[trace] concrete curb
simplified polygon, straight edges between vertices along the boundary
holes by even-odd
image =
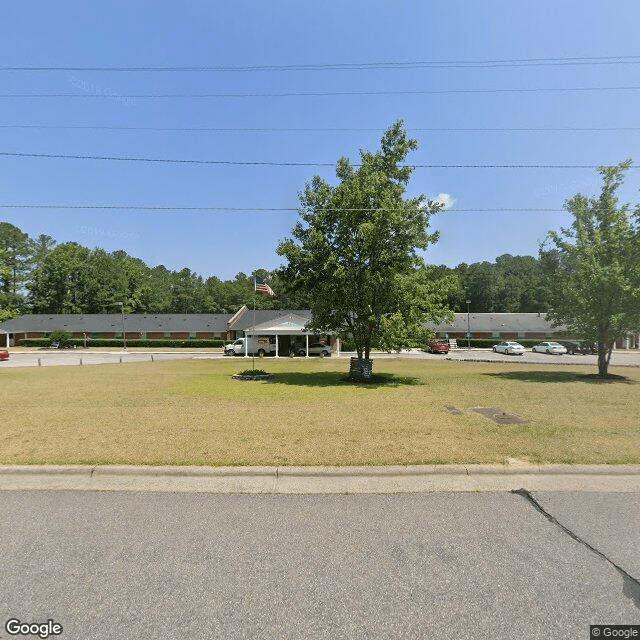
[[[640,465],[529,465],[469,465],[362,467],[198,467],[162,466],[154,467],[119,465],[80,466],[46,465],[0,465],[0,490],[36,490],[107,491],[277,494],[383,494],[406,493],[511,491],[522,488],[532,491],[585,491],[640,492]]]
[[[217,467],[197,466],[94,465],[0,465],[0,476],[11,475],[76,475],[93,477],[101,475],[163,477],[228,477],[232,476],[279,477],[377,477],[439,475],[443,474],[464,475],[490,474],[495,475],[519,475],[536,474],[559,475],[610,475],[614,476],[631,475],[640,475],[640,465],[582,465],[560,464],[534,465],[521,464],[509,465],[471,465],[400,465],[378,466],[236,466]]]

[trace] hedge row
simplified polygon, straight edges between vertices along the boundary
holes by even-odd
[[[224,346],[225,341],[218,339],[203,340],[193,339],[188,340],[160,339],[153,340],[147,339],[134,339],[125,341],[128,347],[164,347],[187,348],[219,348]],[[124,343],[122,339],[88,339],[86,341],[86,347],[123,347]],[[24,339],[18,342],[18,346],[33,347],[48,347],[51,343],[51,338],[33,338],[31,339]],[[84,347],[85,342],[84,339],[71,338],[66,343],[71,346]]]

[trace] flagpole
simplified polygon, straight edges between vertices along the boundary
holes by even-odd
[[[252,367],[255,372],[255,336],[256,314],[256,277],[254,273],[254,279],[253,312],[253,321],[254,333],[253,337],[254,341],[254,345],[252,363]]]

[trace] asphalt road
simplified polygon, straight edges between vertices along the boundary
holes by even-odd
[[[208,353],[193,351],[159,352],[138,352],[134,351],[108,352],[86,351],[80,349],[75,350],[41,351],[27,353],[21,352],[12,352],[9,360],[0,362],[0,368],[50,366],[70,365],[74,366],[81,365],[136,362],[153,360],[198,359],[215,359],[226,358],[222,353]],[[448,355],[438,354],[430,354],[420,351],[397,353],[373,353],[373,359],[399,358],[426,359],[440,359],[519,363],[542,364],[560,364],[585,365],[597,368],[597,355],[549,355],[528,351],[522,356],[510,356],[494,353],[490,350],[473,350],[460,349],[450,351]],[[640,350],[621,350],[612,353],[611,366],[623,366],[640,367]],[[356,354],[345,352],[338,357],[348,358]],[[236,356],[236,360],[243,360],[241,356]]]
[[[17,618],[26,622],[53,620],[63,625],[62,638],[90,639],[176,638],[389,639],[420,638],[545,639],[589,638],[589,624],[637,624],[640,619],[640,596],[637,533],[640,522],[638,494],[537,493],[532,496],[550,515],[541,512],[526,495],[510,493],[335,496],[214,495],[191,494],[7,491],[0,493],[1,552],[0,619]]]
[[[139,362],[185,359],[198,358],[224,358],[223,354],[219,353],[169,352],[137,352],[133,351],[111,352],[85,351],[81,349],[75,350],[41,351],[28,353],[22,352],[12,352],[9,360],[0,362],[0,369],[7,367],[41,367],[71,365],[69,366],[104,364]]]

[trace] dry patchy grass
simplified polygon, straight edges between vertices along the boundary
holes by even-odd
[[[640,373],[634,369],[620,370],[629,380],[603,384],[584,376],[585,368],[397,359],[376,360],[375,371],[393,376],[393,384],[361,386],[342,383],[349,364],[344,360],[267,360],[260,363],[277,377],[271,382],[245,382],[232,380],[230,375],[247,367],[240,359],[220,361],[182,361],[77,367],[10,369],[2,372],[1,398],[5,416],[0,427],[0,463],[184,464],[207,465],[344,465],[462,463],[500,463],[511,457],[538,462],[596,463],[640,463],[640,385]],[[527,419],[527,425],[498,425],[467,409],[479,406],[497,407]],[[449,404],[464,410],[459,417],[446,411]]]

